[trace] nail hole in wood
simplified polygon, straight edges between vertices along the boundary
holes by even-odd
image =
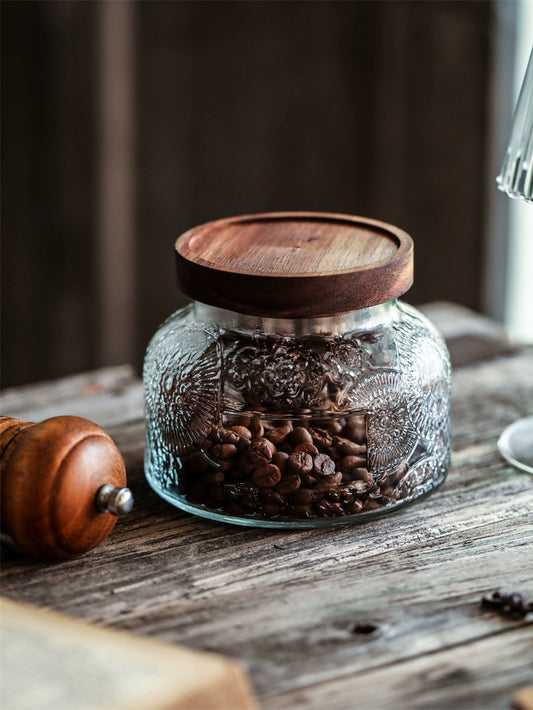
[[[351,633],[356,634],[363,634],[368,635],[373,633],[378,630],[378,626],[374,624],[370,623],[357,623],[352,625],[350,629]]]

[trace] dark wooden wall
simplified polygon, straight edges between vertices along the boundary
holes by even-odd
[[[172,243],[179,233],[200,222],[232,214],[287,209],[352,212],[390,221],[408,230],[415,239],[415,285],[407,298],[413,303],[445,298],[480,309],[488,82],[490,70],[492,7],[489,2],[396,2],[147,2],[141,3],[33,2],[2,3],[2,214],[2,346],[4,386],[130,359],[139,366],[145,345],[160,320],[183,301],[174,287]],[[102,232],[102,209],[113,212],[113,199],[102,198],[102,80],[112,68],[102,60],[102,17],[114,12],[111,27],[130,26],[133,59],[117,76],[129,72],[134,89],[132,106],[121,118],[133,133],[131,195],[132,226],[121,231],[121,256],[113,260],[113,230]],[[102,269],[101,254],[111,255],[111,269]]]

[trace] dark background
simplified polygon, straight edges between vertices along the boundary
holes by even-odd
[[[481,310],[488,108],[495,12],[491,2],[395,2],[2,2],[2,386],[7,386],[129,360],[139,367],[145,346],[161,320],[184,301],[174,286],[173,242],[180,233],[201,222],[230,215],[275,210],[317,210],[360,214],[395,223],[410,232],[415,241],[415,284],[406,299],[413,303],[447,299]]]

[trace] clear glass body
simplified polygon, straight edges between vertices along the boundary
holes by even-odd
[[[269,527],[308,527],[360,521],[395,510],[429,493],[445,479],[450,459],[450,361],[443,338],[420,312],[398,300],[329,318],[303,319],[258,318],[195,303],[174,313],[158,330],[147,349],[144,370],[146,429],[145,473],[150,486],[163,498],[182,509],[206,517],[246,525]]]

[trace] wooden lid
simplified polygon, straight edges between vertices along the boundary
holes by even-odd
[[[397,227],[375,220],[354,216],[326,213],[286,212],[242,216],[215,221],[193,228],[178,238],[176,244],[178,285],[185,294],[203,303],[247,314],[277,317],[313,317],[328,316],[372,306],[396,298],[408,290],[413,280],[413,244],[409,235]]]

